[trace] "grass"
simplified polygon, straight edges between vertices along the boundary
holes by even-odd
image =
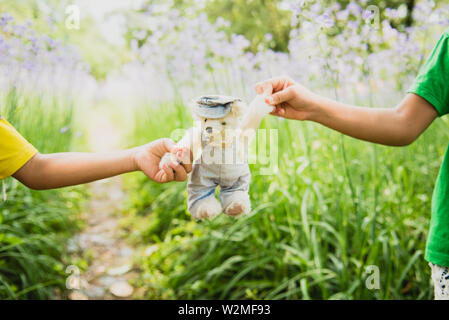
[[[84,190],[79,188],[71,188],[52,191],[31,191],[10,177],[4,181],[6,187],[7,201],[0,201],[0,299],[43,299],[53,297],[56,289],[64,287],[66,277],[65,266],[68,262],[68,257],[65,252],[65,242],[77,227],[78,222],[74,213],[79,211],[83,202]],[[71,149],[74,138],[74,132],[75,120],[72,102],[58,98],[50,94],[33,94],[21,92],[13,89],[1,97],[0,113],[10,122],[40,151],[45,153],[66,151]],[[61,128],[69,128],[65,133]]]
[[[251,165],[252,179],[250,190],[253,210],[249,216],[237,220],[224,216],[211,221],[194,222],[187,212],[185,183],[160,185],[150,182],[141,175],[129,176],[127,182],[130,193],[124,220],[136,245],[158,247],[141,257],[138,262],[142,269],[140,284],[146,288],[147,298],[220,299],[427,299],[432,297],[429,269],[424,259],[425,244],[430,216],[430,201],[433,187],[448,139],[444,122],[439,118],[425,134],[409,147],[395,148],[370,144],[346,137],[315,124],[284,121],[270,118],[265,120],[262,127],[278,129],[279,171],[272,175],[258,175],[261,165]],[[186,128],[191,124],[187,109],[178,102],[174,105],[144,106],[136,108],[131,141],[138,144],[169,135],[176,128]],[[369,275],[366,268],[373,265],[378,266],[380,275],[380,290],[369,290],[365,284]]]

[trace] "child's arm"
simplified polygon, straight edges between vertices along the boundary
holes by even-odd
[[[386,145],[397,146],[408,145],[418,138],[421,133],[428,127],[438,114],[435,108],[426,100],[417,95],[409,93],[396,108],[365,108],[347,105],[316,95],[301,85],[286,77],[272,79],[259,84],[255,87],[258,93],[264,92],[273,93],[266,98],[267,103],[277,107],[272,114],[291,119],[315,121],[340,132],[355,138]]]
[[[48,189],[75,185],[89,182],[129,172],[141,170],[150,178],[157,182],[163,183],[175,180],[181,181],[186,180],[187,174],[191,169],[188,165],[172,164],[159,168],[159,163],[160,159],[165,153],[170,151],[175,147],[174,142],[169,139],[160,139],[143,146],[127,150],[100,154],[91,153],[73,153],[37,154],[32,158],[20,169],[12,176],[27,186],[33,189]]]

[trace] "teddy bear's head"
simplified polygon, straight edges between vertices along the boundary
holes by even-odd
[[[202,96],[195,100],[191,105],[193,117],[201,125],[202,140],[208,143],[219,145],[222,143],[229,143],[239,131],[242,118],[246,106],[243,101],[237,98],[226,96],[221,96],[216,95],[212,96]]]

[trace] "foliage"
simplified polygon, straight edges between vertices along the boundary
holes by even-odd
[[[250,101],[254,95],[253,85],[263,79],[285,73],[325,96],[364,106],[392,106],[403,96],[429,51],[448,24],[447,2],[407,1],[405,12],[403,1],[239,1],[147,1],[141,9],[125,12],[129,49],[118,48],[101,40],[94,19],[83,18],[80,31],[69,31],[63,27],[66,1],[2,1],[0,17],[0,113],[42,152],[69,151],[82,144],[82,112],[94,95],[108,103],[119,125],[128,130],[127,144],[132,147],[167,135],[179,140],[180,129],[187,129],[192,123],[186,104],[194,96],[207,93],[233,94]],[[448,138],[446,121],[438,119],[418,141],[408,148],[387,148],[350,139],[315,124],[290,122],[268,117],[262,127],[277,130],[278,163],[274,175],[261,175],[262,163],[251,165],[253,177],[250,191],[253,208],[251,214],[238,220],[223,215],[212,221],[195,222],[186,210],[185,183],[157,185],[138,173],[127,176],[126,185],[129,196],[123,216],[130,240],[144,251],[137,262],[142,272],[138,284],[144,287],[148,298],[323,299],[426,299],[432,295],[427,265],[423,257],[429,218],[431,192]],[[5,183],[8,200],[0,203],[0,299],[51,298],[55,288],[63,288],[66,259],[65,242],[79,222],[73,214],[82,208],[85,191],[79,188],[42,192],[30,191],[11,179]],[[370,290],[365,286],[366,266],[377,265],[380,270],[380,290]],[[370,4],[378,5],[380,13],[379,25],[367,9]]]
[[[240,0],[234,1],[215,0],[208,1],[205,10],[212,21],[214,21],[218,18],[224,19],[230,22],[228,30],[229,34],[239,34],[250,40],[250,48],[253,52],[257,52],[259,45],[264,45],[276,51],[286,51],[288,46],[289,39],[291,14],[288,10],[279,8],[280,1],[276,0],[262,0],[246,1]]]
[[[34,145],[42,152],[60,152],[73,150],[75,141],[80,133],[76,128],[76,109],[85,99],[77,91],[82,83],[87,92],[92,81],[79,57],[73,49],[48,36],[39,34],[28,24],[15,23],[13,15],[3,12],[0,17],[0,114],[10,122]],[[31,191],[12,179],[7,179],[1,183],[5,188],[6,201],[0,199],[0,299],[48,298],[53,296],[55,287],[63,288],[65,283],[65,242],[79,224],[73,213],[80,210],[85,191],[79,188],[41,192]]]
[[[429,217],[431,193],[447,140],[445,121],[439,120],[416,142],[408,148],[381,147],[350,139],[315,124],[289,122],[271,118],[264,121],[264,128],[278,129],[278,171],[268,176],[259,175],[261,164],[252,165],[253,177],[250,190],[253,206],[252,214],[237,221],[225,216],[210,221],[194,222],[185,209],[185,185],[158,186],[135,175],[128,180],[130,199],[125,219],[135,242],[148,248],[138,262],[143,269],[141,284],[147,288],[147,298],[230,299],[427,299],[431,297],[428,267],[423,257]],[[225,21],[211,22],[202,15],[195,17],[182,16],[176,11],[167,11],[164,18],[175,22],[169,25],[161,14],[133,49],[135,60],[125,66],[122,73],[110,78],[106,86],[117,100],[123,95],[135,97],[135,108],[130,108],[131,140],[139,143],[171,134],[178,128],[187,128],[190,124],[183,104],[196,95],[208,92],[239,95],[249,100],[254,96],[252,85],[265,77],[286,73],[326,96],[365,106],[392,106],[403,96],[427,54],[443,31],[448,17],[445,8],[436,8],[431,1],[420,1],[413,16],[414,26],[401,32],[393,27],[389,17],[384,17],[377,26],[373,26],[370,13],[356,3],[346,6],[313,5],[292,11],[292,21],[298,26],[291,29],[287,54],[263,48],[254,53],[247,52],[248,42],[241,35],[237,43],[220,33]],[[366,266],[379,266],[381,290],[370,290],[365,286]],[[130,84],[116,91],[119,82]]]
[[[426,299],[431,297],[426,263],[423,258],[430,208],[430,195],[447,139],[443,122],[439,121],[417,142],[409,148],[400,149],[376,146],[345,139],[343,149],[340,135],[313,124],[295,124],[273,119],[265,120],[265,128],[279,128],[279,171],[273,176],[258,175],[261,165],[252,165],[253,178],[250,192],[254,209],[250,216],[237,220],[224,216],[212,221],[195,222],[186,211],[185,184],[163,186],[152,183],[141,177],[133,176],[128,182],[131,195],[125,221],[136,244],[143,244],[151,248],[155,243],[158,249],[150,255],[139,259],[139,264],[143,270],[140,284],[147,288],[147,298],[224,299]],[[160,121],[139,111],[136,116],[136,137],[143,140],[169,135],[179,124],[185,107],[179,106],[173,109],[162,106],[157,112],[173,122]],[[366,269],[370,265],[379,266],[381,276],[381,290],[369,290],[365,287]],[[142,128],[152,128],[151,134]]]
[[[157,0],[151,0],[147,2],[146,12],[150,12],[158,5],[163,4],[179,11],[184,16],[193,11],[197,14],[203,12],[207,13],[209,20],[214,23],[223,19],[229,22],[228,26],[224,29],[228,35],[237,34],[242,35],[250,41],[250,45],[248,49],[255,53],[260,50],[260,46],[287,53],[291,29],[297,26],[295,21],[291,19],[291,11],[300,8],[307,8],[311,6],[335,7],[342,10],[352,4],[361,5],[365,7],[372,5],[377,6],[383,18],[389,19],[395,28],[402,31],[413,24],[413,14],[417,1],[413,0],[402,1],[396,0],[369,0],[355,1],[349,0],[295,1],[273,0],[254,0],[250,1],[236,0],[231,1],[215,0],[206,1],[199,4],[186,0],[161,1]]]
[[[8,12],[17,20],[22,24],[30,26],[33,30],[42,35],[46,35],[50,38],[66,46],[76,47],[77,52],[89,68],[92,75],[98,79],[102,79],[106,77],[108,73],[115,69],[118,69],[123,62],[126,61],[128,56],[126,48],[120,48],[115,44],[105,41],[99,30],[97,22],[87,14],[85,10],[81,10],[80,19],[80,29],[68,29],[65,25],[67,17],[66,8],[74,3],[68,0],[51,0],[47,1],[25,0],[18,1],[12,0],[3,0],[0,8],[0,12]]]

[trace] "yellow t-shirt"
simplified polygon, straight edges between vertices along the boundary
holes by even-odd
[[[37,150],[18,133],[6,120],[0,116],[0,180],[12,175],[17,171],[37,153]]]

